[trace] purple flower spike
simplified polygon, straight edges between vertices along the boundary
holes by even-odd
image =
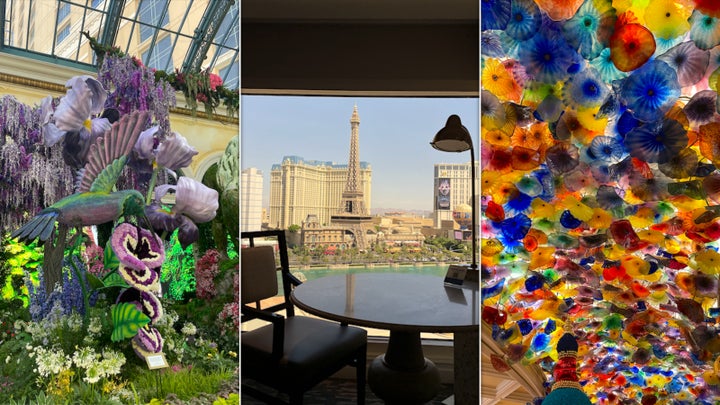
[[[160,281],[159,272],[153,269],[147,268],[140,270],[127,266],[121,263],[118,268],[118,272],[128,284],[142,292],[160,292]]]
[[[137,270],[160,267],[165,259],[164,248],[161,238],[152,232],[128,223],[123,223],[116,227],[111,238],[111,245],[120,262],[125,265]]]

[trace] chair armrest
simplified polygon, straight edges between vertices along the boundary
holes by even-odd
[[[241,305],[241,314],[250,316],[250,319],[260,319],[271,323],[273,328],[272,347],[271,357],[273,361],[277,361],[283,356],[284,350],[284,336],[285,318],[281,315],[272,312],[264,311],[260,309],[250,307],[246,305]]]
[[[291,273],[287,272],[286,276],[290,282],[293,286],[294,287],[299,285],[302,284],[302,281],[301,281]]]

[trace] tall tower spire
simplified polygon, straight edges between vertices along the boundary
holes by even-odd
[[[356,214],[367,214],[364,204],[362,187],[359,184],[360,173],[359,154],[359,129],[360,121],[357,106],[355,104],[350,121],[351,128],[350,152],[349,156],[347,180],[342,198],[341,212]]]
[[[336,215],[332,215],[331,220],[332,223],[346,227],[349,232],[353,234],[356,247],[360,249],[365,249],[366,245],[365,231],[362,224],[367,224],[371,219],[365,206],[363,188],[360,181],[359,138],[359,128],[360,122],[357,105],[355,105],[350,119],[351,129],[350,150],[347,177],[345,188],[342,194],[339,210]]]

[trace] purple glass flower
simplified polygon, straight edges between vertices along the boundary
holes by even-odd
[[[121,264],[136,270],[143,270],[160,267],[165,259],[164,247],[161,239],[153,232],[129,223],[122,223],[114,229],[111,239],[111,246]]]
[[[191,163],[193,157],[198,154],[198,151],[193,148],[181,134],[174,132],[164,140],[158,147],[156,156],[156,160],[159,166],[167,168],[174,171],[187,166]]]

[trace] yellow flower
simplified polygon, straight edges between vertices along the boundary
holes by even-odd
[[[562,203],[565,208],[569,210],[574,217],[582,221],[587,221],[591,219],[593,215],[593,209],[581,202],[573,196],[569,195],[564,199]]]
[[[697,265],[697,269],[706,274],[716,275],[716,274],[720,273],[720,253],[710,249],[705,249],[695,254],[694,258]]]

